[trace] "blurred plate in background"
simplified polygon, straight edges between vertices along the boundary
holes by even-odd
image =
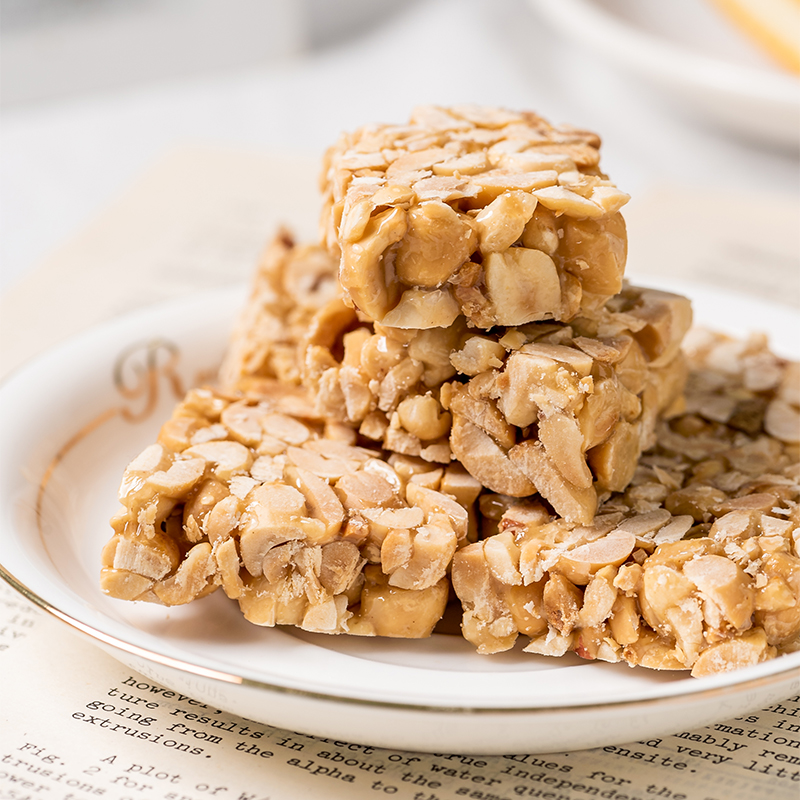
[[[796,148],[800,143],[800,79],[773,63],[708,0],[673,0],[669,3],[650,0],[531,0],[532,7],[573,42],[640,81],[657,87],[693,114],[733,132],[766,144]]]

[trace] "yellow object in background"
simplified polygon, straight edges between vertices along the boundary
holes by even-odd
[[[712,0],[714,4],[740,28],[751,39],[783,66],[796,73],[800,73],[800,0]]]

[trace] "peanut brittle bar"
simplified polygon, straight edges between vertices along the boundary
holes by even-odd
[[[481,487],[456,465],[440,468],[400,456],[388,464],[377,450],[357,446],[352,428],[316,419],[300,390],[263,380],[238,396],[201,388],[190,391],[158,436],[125,470],[120,490],[121,510],[112,520],[114,534],[102,553],[101,586],[112,597],[174,605],[187,603],[221,587],[227,596],[237,600],[246,619],[258,625],[295,625],[310,631],[414,638],[428,636],[444,611],[449,591],[448,573],[453,553],[467,542],[475,527],[470,511]]]
[[[464,607],[463,634],[484,654],[510,649],[520,633],[531,637],[526,652],[557,656],[573,650],[582,657],[662,669],[690,669],[696,677],[758,663],[796,646],[800,632],[800,364],[775,357],[760,337],[742,343],[717,334],[698,332],[687,343],[692,359],[684,414],[659,423],[657,443],[640,461],[628,490],[606,495],[590,525],[577,525],[551,515],[539,504],[485,496],[480,505],[489,524],[486,538],[459,551],[454,558],[451,581]]]
[[[438,107],[415,108],[407,125],[370,125],[343,136],[326,154],[322,184],[324,203],[321,223],[324,241],[340,265],[339,278],[349,300],[371,320],[396,328],[425,329],[450,326],[462,315],[472,327],[516,326],[542,320],[568,321],[580,313],[598,309],[621,289],[627,251],[626,228],[619,209],[630,199],[600,172],[599,136],[566,126],[554,126],[533,113],[472,106]]]
[[[483,332],[468,327],[463,319],[445,328],[406,330],[365,322],[338,297],[320,311],[305,342],[304,382],[315,399],[318,414],[357,425],[364,436],[382,443],[385,449],[445,464],[455,458],[487,489],[520,498],[537,492],[551,503],[558,515],[587,524],[596,512],[597,490],[623,490],[633,475],[639,454],[653,443],[656,420],[679,406],[685,371],[680,343],[691,322],[691,306],[686,297],[627,285],[600,310],[574,319],[569,323],[535,323]]]

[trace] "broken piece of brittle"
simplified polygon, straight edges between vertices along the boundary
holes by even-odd
[[[299,385],[302,368],[302,357],[299,346],[315,314],[340,292],[336,274],[336,264],[323,249],[313,246],[297,245],[288,230],[282,228],[269,243],[256,268],[245,305],[237,318],[219,374],[221,386],[235,387],[252,378],[273,378],[289,385]]]
[[[596,310],[621,289],[627,250],[626,226],[618,210],[630,199],[599,171],[599,136],[567,126],[554,126],[533,113],[474,106],[426,107],[415,108],[407,125],[369,125],[342,137],[326,154],[322,182],[323,196],[322,233],[332,255],[340,261],[339,278],[348,299],[372,321],[402,329],[448,328],[461,316],[473,327],[516,326],[539,320],[568,321],[580,313]]]
[[[454,558],[452,584],[464,607],[463,633],[484,654],[510,649],[520,633],[531,637],[525,651],[554,656],[574,651],[583,657],[660,669],[689,669],[698,677],[758,663],[797,645],[800,629],[800,437],[800,369],[769,352],[762,337],[742,343],[713,333],[695,332],[688,343],[692,367],[687,387],[686,412],[659,425],[657,444],[643,456],[627,491],[606,496],[590,525],[576,525],[552,516],[540,505],[486,496],[480,504],[488,523],[486,538],[459,551]]]
[[[337,297],[318,313],[304,342],[305,366],[303,379],[315,400],[318,414],[356,425],[363,436],[381,442],[385,449],[441,463],[457,460],[490,491],[520,497],[540,493],[562,517],[587,524],[596,512],[598,490],[623,490],[632,477],[640,452],[653,443],[656,420],[679,405],[685,372],[680,344],[691,321],[691,306],[686,297],[627,285],[608,305],[569,323],[537,323],[477,332],[460,320],[445,328],[410,331],[364,322]]]
[[[120,492],[121,509],[111,522],[115,532],[102,554],[101,588],[112,597],[174,605],[186,603],[222,587],[226,595],[237,600],[247,620],[260,625],[295,625],[310,631],[403,637],[427,637],[444,611],[449,591],[448,573],[453,553],[467,542],[472,527],[469,510],[481,488],[456,465],[440,469],[408,458],[386,463],[378,451],[357,446],[352,428],[316,419],[299,390],[263,380],[238,396],[205,389],[191,390],[162,429],[157,440],[130,463],[123,476]]]

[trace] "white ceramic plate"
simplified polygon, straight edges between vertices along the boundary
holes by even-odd
[[[717,11],[711,0],[601,0],[528,0],[536,12],[547,18],[565,37],[576,42],[585,50],[622,70],[637,80],[647,82],[669,95],[699,117],[766,143],[795,148],[800,144],[800,79],[777,66]]]
[[[516,651],[484,658],[458,637],[435,635],[429,640],[407,641],[334,637],[252,626],[241,618],[236,604],[219,592],[185,607],[169,608],[111,600],[98,589],[99,553],[110,534],[108,519],[116,509],[116,489],[125,464],[152,440],[184,388],[215,368],[244,292],[237,290],[156,307],[87,332],[17,371],[0,389],[0,573],[14,588],[141,674],[209,704],[260,722],[337,739],[402,749],[473,753],[552,752],[632,741],[727,719],[800,691],[800,652],[731,674],[701,680],[609,664],[584,662],[574,656],[553,660]],[[772,331],[781,350],[796,347],[797,315],[790,311],[690,288],[700,319],[730,330],[740,329],[748,312]]]

